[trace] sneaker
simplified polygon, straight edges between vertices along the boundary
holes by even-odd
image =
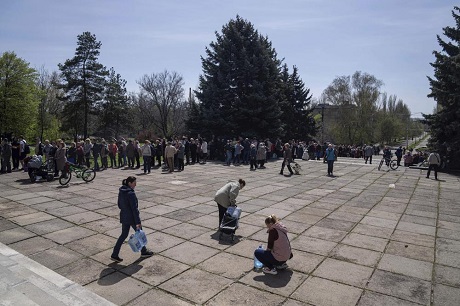
[[[111,256],[111,259],[116,262],[118,263],[123,261],[123,259],[122,259],[118,256]]]
[[[288,268],[288,267],[287,263],[283,263],[282,265],[278,266],[276,266],[277,271],[278,270],[282,270]]]
[[[141,253],[141,257],[144,258],[153,256],[154,254],[152,251],[147,249],[147,250]]]
[[[262,273],[276,275],[278,273],[276,269],[277,268],[269,269],[268,267],[264,267],[262,271],[264,272]]]

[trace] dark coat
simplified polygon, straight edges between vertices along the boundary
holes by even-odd
[[[128,186],[122,185],[119,190],[118,202],[118,206],[120,210],[120,223],[124,224],[133,225],[141,224],[140,216],[138,206],[138,202],[137,197],[133,189]]]

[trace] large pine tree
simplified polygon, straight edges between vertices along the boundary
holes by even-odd
[[[289,74],[288,68],[286,64],[284,64],[281,72],[282,92],[284,96],[282,100],[282,115],[281,119],[284,124],[285,135],[290,138],[297,139],[306,140],[315,135],[316,133],[315,121],[311,115],[312,111],[309,108],[312,96],[309,89],[304,87],[305,85],[298,73],[298,68],[294,65],[292,74]]]
[[[280,135],[282,130],[280,117],[281,113],[278,100],[279,94],[279,84],[280,62],[275,51],[267,37],[262,37],[250,22],[238,16],[222,27],[222,34],[216,33],[217,42],[212,42],[206,50],[206,57],[202,59],[203,73],[200,77],[198,90],[194,93],[200,102],[199,113],[202,134],[213,134],[217,136],[234,136],[239,135],[261,137],[274,137]],[[193,117],[197,120],[196,113]]]
[[[444,35],[451,41],[445,42],[438,34],[437,39],[442,49],[442,52],[434,51],[435,58],[435,62],[430,64],[434,67],[434,78],[428,77],[430,84],[431,92],[427,97],[433,97],[437,103],[437,112],[432,115],[425,115],[427,122],[430,126],[431,132],[430,146],[434,149],[439,151],[443,155],[447,155],[450,160],[450,166],[454,168],[460,168],[460,67],[460,22],[459,7],[454,7],[452,14],[455,20],[456,27],[447,27],[443,28]]]
[[[61,72],[62,84],[65,94],[62,99],[65,103],[64,110],[64,115],[66,118],[64,127],[73,130],[74,136],[83,133],[85,139],[90,134],[88,129],[90,114],[96,110],[96,105],[102,101],[105,85],[105,78],[108,74],[107,69],[97,61],[100,53],[101,42],[96,40],[96,36],[89,32],[85,32],[78,36],[77,46],[75,56],[71,59],[66,60],[64,64],[58,65]]]
[[[108,76],[104,94],[104,100],[98,107],[100,111],[99,130],[102,131],[103,138],[114,137],[117,139],[123,129],[127,129],[130,125],[130,106],[126,88],[126,80],[122,79],[120,74],[117,74],[113,68],[111,68]]]

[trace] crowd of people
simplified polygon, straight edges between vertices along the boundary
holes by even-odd
[[[121,168],[141,169],[146,174],[151,173],[152,169],[161,169],[170,173],[174,171],[184,171],[186,165],[204,164],[208,161],[221,161],[227,166],[233,165],[238,166],[248,165],[251,171],[265,168],[265,163],[272,159],[284,159],[279,173],[284,175],[284,168],[288,169],[290,175],[294,174],[291,164],[295,159],[312,160],[321,160],[328,164],[328,175],[332,176],[333,162],[339,157],[362,158],[366,164],[372,164],[373,156],[380,155],[381,149],[378,145],[366,144],[361,146],[340,144],[333,146],[333,157],[327,152],[332,144],[326,143],[322,145],[314,141],[309,142],[292,140],[284,143],[279,138],[273,141],[269,139],[245,138],[238,138],[228,139],[212,137],[209,142],[204,138],[199,136],[195,138],[184,136],[171,139],[162,138],[142,141],[122,138],[107,140],[103,138],[89,138],[67,143],[61,140],[53,141],[46,140],[42,143],[38,137],[34,144],[29,145],[22,136],[15,138],[11,141],[5,138],[0,146],[1,160],[1,173],[9,173],[16,170],[22,170],[27,166],[24,162],[29,154],[40,155],[44,162],[51,160],[54,164],[56,177],[62,172],[67,161],[80,166],[92,167],[97,171]],[[406,167],[423,162],[428,156],[420,152],[405,149],[402,145],[394,151],[399,166],[403,162]],[[30,148],[34,148],[32,154]]]

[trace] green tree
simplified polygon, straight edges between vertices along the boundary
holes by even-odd
[[[279,84],[280,62],[277,58],[277,54],[268,38],[259,34],[250,22],[238,16],[222,27],[222,34],[216,32],[216,42],[212,42],[206,50],[206,57],[202,59],[203,74],[199,78],[198,90],[194,92],[201,103],[199,113],[202,125],[201,133],[210,136],[211,132],[217,136],[229,136],[242,135],[262,137],[275,137],[280,135],[282,131],[281,116],[279,101]]]
[[[376,119],[376,113],[378,109],[378,100],[383,82],[377,79],[375,76],[357,71],[351,76],[341,76],[336,78],[324,91],[322,97],[323,100],[337,106],[337,110],[334,116],[333,130],[337,133],[336,141],[354,144],[370,143],[374,141],[374,131]]]
[[[63,127],[72,130],[75,137],[82,132],[85,138],[89,135],[90,114],[94,112],[97,108],[97,104],[102,101],[105,87],[105,78],[108,74],[106,68],[98,62],[98,57],[100,53],[101,42],[96,40],[96,36],[89,32],[85,32],[78,36],[77,46],[75,56],[71,59],[66,60],[64,64],[59,64],[58,66],[61,72],[61,76],[62,82],[60,87],[64,89],[65,95],[61,98],[65,102],[64,117],[67,123]]]
[[[309,89],[304,87],[305,85],[298,73],[298,68],[294,65],[292,74],[289,74],[288,68],[286,64],[284,64],[281,73],[281,82],[282,94],[284,94],[281,105],[282,113],[281,120],[284,124],[284,128],[288,136],[295,139],[305,139],[316,134],[316,130],[315,121],[312,117],[310,107],[312,96]]]
[[[13,52],[4,52],[0,58],[0,134],[13,133],[17,136],[22,135],[29,137],[33,136],[37,115],[37,111],[39,100],[38,91],[36,86],[37,74],[36,70],[29,67],[29,63],[19,57]]]
[[[431,93],[427,96],[434,98],[438,106],[438,111],[434,114],[424,116],[430,128],[431,137],[428,145],[433,149],[438,150],[442,155],[446,154],[450,156],[451,167],[460,168],[460,129],[460,26],[460,8],[455,5],[452,15],[455,20],[455,27],[446,26],[443,30],[443,34],[451,41],[445,41],[438,34],[437,39],[442,49],[442,52],[434,51],[435,61],[431,64],[434,69],[434,78],[428,77],[430,84]]]
[[[113,68],[111,68],[108,76],[104,93],[104,98],[98,107],[100,111],[99,122],[99,130],[102,131],[102,136],[106,138],[114,136],[117,140],[122,130],[128,130],[130,126],[130,103],[126,88],[126,80],[122,79],[120,74],[117,74]]]
[[[62,103],[59,99],[63,92],[58,88],[59,76],[55,70],[51,74],[42,67],[38,71],[37,87],[40,91],[40,103],[38,109],[37,132],[37,136],[41,139],[55,139],[60,138],[60,134],[59,130],[61,124],[60,119],[63,109]]]

